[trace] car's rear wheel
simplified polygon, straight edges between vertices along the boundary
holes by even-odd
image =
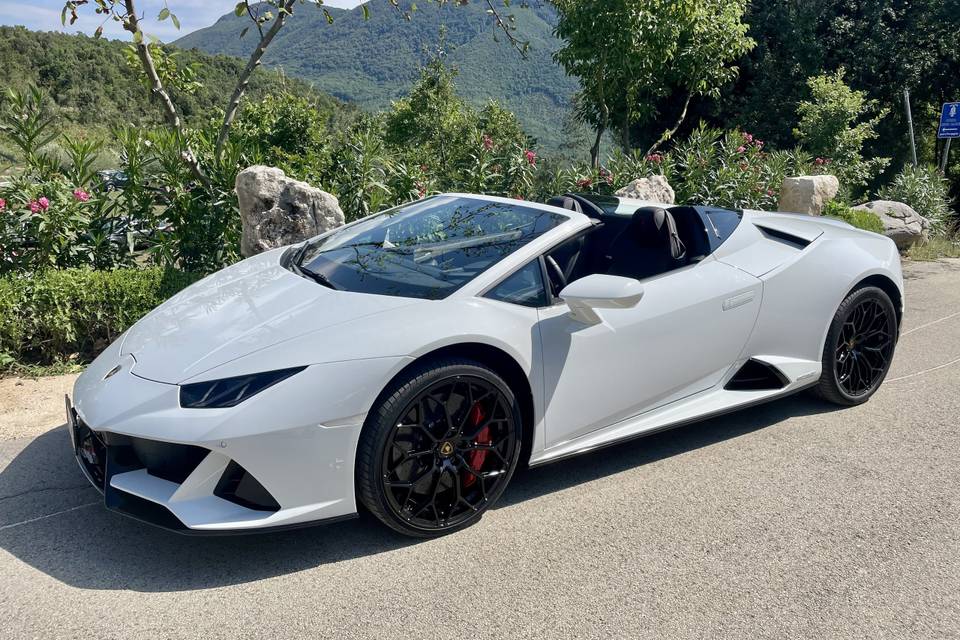
[[[821,397],[837,404],[851,406],[866,402],[878,389],[888,373],[893,357],[898,335],[897,316],[891,299],[882,289],[868,286],[855,290],[841,304],[836,313],[825,343],[822,362],[823,370],[820,381],[816,390]]]
[[[431,537],[462,529],[476,522],[504,491],[518,464],[522,440],[520,412],[513,392],[496,372],[480,363],[465,359],[446,359],[417,366],[393,383],[370,412],[359,441],[356,478],[359,499],[370,512],[393,529],[410,536]]]

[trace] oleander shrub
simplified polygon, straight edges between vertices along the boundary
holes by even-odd
[[[124,331],[151,310],[182,289],[199,279],[199,275],[167,269],[150,268],[103,271],[84,269],[46,270],[30,275],[10,275],[0,278],[0,362],[47,365],[69,360],[81,362],[91,359]]]
[[[935,235],[944,235],[949,233],[956,224],[955,213],[951,210],[949,194],[949,184],[934,167],[923,166],[915,167],[908,163],[892,182],[879,190],[878,197],[882,199],[902,202],[908,205],[930,221],[932,230]]]

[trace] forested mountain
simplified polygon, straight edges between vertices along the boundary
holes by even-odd
[[[142,72],[139,66],[129,66],[125,53],[129,45],[121,42],[53,32],[35,32],[19,27],[0,27],[0,88],[24,88],[29,84],[38,84],[52,99],[63,122],[99,128],[128,123],[147,125],[160,122],[161,114],[142,84]],[[211,116],[216,109],[222,109],[244,62],[227,56],[216,56],[197,51],[177,53],[176,62],[180,67],[192,67],[199,86],[189,94],[172,89],[173,97],[185,119],[190,122]],[[279,73],[260,71],[254,74],[249,91],[251,98],[277,93],[283,85],[300,95],[310,96],[322,111],[341,113],[352,108],[329,96],[319,93],[302,81],[283,77]]]
[[[526,60],[500,35],[482,3],[454,6],[422,2],[407,22],[385,2],[371,6],[369,20],[365,20],[361,8],[351,10],[329,9],[335,21],[329,25],[323,13],[309,6],[298,6],[296,15],[278,35],[265,56],[265,65],[283,68],[287,74],[308,80],[323,92],[377,111],[406,93],[418,77],[421,66],[436,53],[443,37],[447,61],[459,70],[458,91],[472,103],[480,105],[493,97],[517,114],[526,131],[547,147],[556,147],[561,140],[561,129],[578,85],[552,61],[552,52],[560,45],[551,33],[557,15],[549,3],[534,3],[528,8],[509,9],[516,17],[519,37],[531,44]],[[174,44],[185,49],[197,48],[212,53],[247,56],[256,43],[255,29],[241,39],[239,33],[251,23],[248,18],[236,18],[231,12],[210,27],[188,34]]]

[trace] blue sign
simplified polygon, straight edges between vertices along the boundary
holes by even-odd
[[[944,104],[941,116],[938,138],[943,139],[947,139],[960,138],[960,103],[955,102]]]

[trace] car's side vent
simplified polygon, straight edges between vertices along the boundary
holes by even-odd
[[[740,391],[752,391],[775,390],[784,388],[789,382],[787,378],[780,370],[773,366],[750,358],[736,373],[725,386],[725,390]]]
[[[770,239],[800,250],[806,248],[811,242],[806,239],[784,231],[783,230],[756,224],[756,226],[766,238]]]

